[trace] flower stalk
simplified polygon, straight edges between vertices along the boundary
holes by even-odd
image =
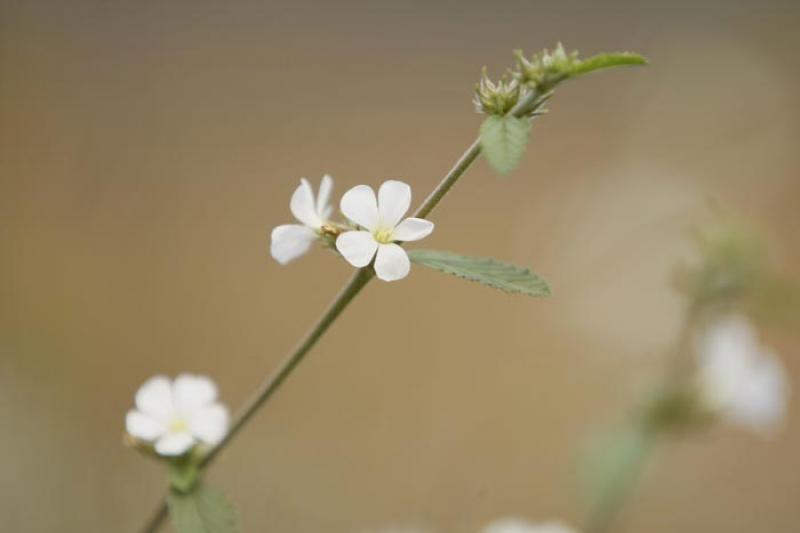
[[[667,361],[669,365],[656,394],[643,404],[608,461],[584,525],[583,533],[607,533],[634,490],[642,472],[658,445],[670,437],[677,437],[707,428],[718,422],[728,423],[764,436],[772,434],[784,420],[789,388],[787,373],[780,358],[759,340],[756,330],[742,311],[748,307],[748,300],[757,299],[766,279],[773,276],[761,259],[762,240],[727,220],[704,229],[698,241],[701,260],[695,265],[685,265],[678,271],[677,282],[689,299],[683,327],[671,356]]]
[[[375,275],[373,269],[368,266],[356,271],[352,277],[319,320],[271,375],[266,378],[234,419],[227,434],[200,462],[200,467],[206,469],[243,428],[252,417],[278,389],[352,301]],[[466,172],[479,156],[481,151],[479,139],[472,143],[414,214],[418,218],[427,218],[455,184]],[[519,117],[526,108],[536,110],[543,102],[538,92],[532,91],[507,114]],[[168,515],[166,500],[163,498],[158,508],[142,530],[143,533],[155,533]]]
[[[234,419],[227,434],[199,460],[197,476],[202,476],[204,471],[246,425],[253,416],[279,388],[353,300],[376,275],[371,264],[358,269],[318,321],[299,343],[278,366],[276,370],[262,382]],[[315,202],[311,201],[299,202],[292,210],[302,225],[285,225],[275,229],[279,234],[273,233],[273,244],[280,246],[273,250],[273,256],[284,264],[305,251],[316,236],[324,236],[330,245],[334,239],[338,241],[347,230],[327,223],[328,211],[326,205],[331,186],[330,179],[326,177],[321,185],[320,193]],[[466,150],[412,216],[422,219],[427,218],[476,160],[482,151],[480,136]],[[524,91],[520,90],[518,100],[502,117],[512,120],[517,119],[529,120],[540,114],[540,108],[551,95],[556,82],[548,84],[528,85]],[[163,499],[143,529],[143,533],[152,533],[158,531],[168,514],[167,499]],[[310,185],[304,181],[302,194],[311,197]],[[523,79],[520,83],[527,83],[529,79]]]

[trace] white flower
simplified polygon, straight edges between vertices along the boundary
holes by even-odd
[[[410,262],[407,253],[395,242],[415,241],[424,238],[434,230],[434,224],[427,220],[416,218],[408,218],[401,220],[408,210],[411,202],[411,191],[409,186],[403,182],[388,180],[381,185],[377,198],[372,188],[365,185],[356,186],[345,193],[340,204],[341,210],[347,218],[365,230],[343,232],[337,239],[336,244],[337,249],[348,262],[359,268],[367,266],[375,256],[374,268],[378,278],[387,281],[399,280],[407,276],[410,269]]]
[[[506,517],[494,521],[489,524],[483,529],[483,533],[576,533],[573,529],[560,522],[552,521],[535,524],[529,522],[524,519],[516,517]]]
[[[325,175],[321,180],[319,191],[315,200],[312,188],[307,179],[302,178],[300,186],[295,190],[290,201],[290,209],[295,218],[303,224],[292,224],[280,225],[273,229],[271,236],[271,255],[275,260],[284,265],[307,252],[313,241],[317,239],[322,226],[326,224],[331,214],[332,207],[328,205],[333,185],[333,180],[329,175]]]
[[[757,334],[747,319],[740,316],[728,316],[713,323],[698,340],[699,370],[698,382],[701,396],[706,408],[718,413],[730,422],[764,432],[774,430],[784,418],[789,391],[787,375],[782,362],[770,349],[760,344]]]
[[[217,389],[214,383],[207,377],[181,373],[172,383],[166,376],[155,376],[143,384],[137,392],[135,398],[135,409],[131,409],[126,415],[126,429],[131,436],[154,445],[155,450],[158,454],[166,456],[176,456],[188,452],[196,443],[203,443],[214,446],[223,438],[227,431],[229,416],[226,407],[217,402]]]
[[[360,530],[360,533],[432,533],[431,528],[415,525],[408,525],[396,524],[377,528],[373,528]]]

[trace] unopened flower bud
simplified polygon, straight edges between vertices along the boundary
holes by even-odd
[[[572,69],[580,61],[577,56],[577,52],[567,53],[560,42],[552,52],[546,49],[539,53],[533,55],[530,59],[525,56],[522,51],[514,51],[517,59],[517,69],[514,76],[521,83],[545,91],[549,90],[556,84],[569,76]]]
[[[509,80],[504,77],[494,83],[488,76],[484,67],[480,82],[476,85],[475,94],[473,101],[477,112],[492,115],[504,115],[514,107],[519,100],[523,90],[517,80],[513,79]]]

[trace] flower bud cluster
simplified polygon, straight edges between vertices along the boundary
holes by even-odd
[[[504,115],[510,111],[517,103],[521,97],[527,93],[527,88],[523,87],[516,79],[508,79],[505,76],[496,82],[493,82],[488,76],[484,67],[481,79],[476,86],[473,101],[477,112],[489,115]]]
[[[521,50],[514,51],[517,59],[517,67],[514,74],[521,84],[538,89],[543,92],[550,90],[555,85],[569,76],[573,70],[580,62],[577,52],[567,53],[560,42],[552,53],[546,49],[528,59]]]

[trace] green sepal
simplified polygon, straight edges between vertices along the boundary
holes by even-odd
[[[188,458],[182,458],[182,459],[171,462],[169,466],[170,480],[170,485],[176,492],[186,493],[190,492],[198,482],[200,478],[200,470],[197,462]]]

